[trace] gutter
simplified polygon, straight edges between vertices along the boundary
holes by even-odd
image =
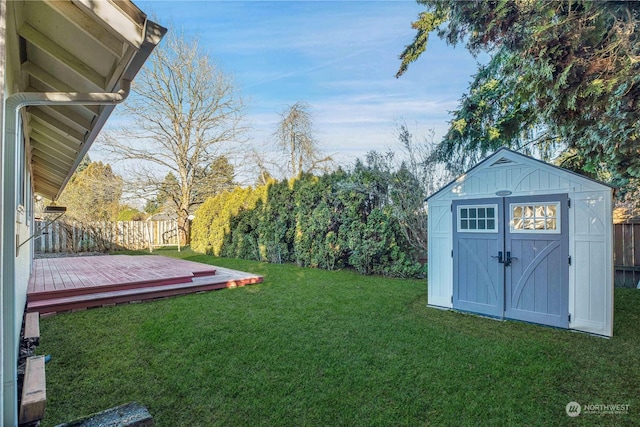
[[[21,111],[23,107],[41,105],[115,105],[124,101],[130,93],[131,80],[123,78],[120,82],[120,90],[116,92],[99,93],[51,92],[45,93],[23,92],[12,94],[5,101],[5,131],[3,151],[2,180],[3,193],[2,198],[2,284],[2,342],[3,416],[3,426],[15,426],[18,418],[17,395],[17,359],[19,347],[19,332],[16,336],[18,307],[16,307],[15,276],[15,266],[18,245],[16,233],[17,199],[17,181],[16,172],[17,168],[16,149],[22,142],[18,131]]]

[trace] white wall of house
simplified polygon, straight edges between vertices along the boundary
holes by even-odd
[[[19,210],[17,215],[16,230],[16,238],[17,244],[23,244],[16,252],[15,275],[15,286],[16,290],[15,299],[15,305],[16,309],[15,318],[16,330],[14,331],[16,338],[16,342],[19,342],[22,321],[26,307],[27,291],[32,265],[32,252],[33,240],[29,240],[34,231],[33,220],[33,194],[31,182],[31,175],[25,161],[25,170],[24,177],[25,183],[24,188],[20,189],[24,194],[23,199],[18,201]]]
[[[16,243],[30,232],[29,217],[25,207],[32,206],[28,201],[32,197],[31,180],[28,171],[27,149],[21,139],[16,149],[21,157],[15,172],[17,184],[13,184],[12,180],[5,177],[6,170],[2,170],[2,268],[2,336],[3,340],[2,369],[3,386],[2,391],[3,408],[2,413],[3,425],[11,425],[15,422],[17,409],[15,404],[17,399],[16,363],[19,346],[22,320],[26,303],[26,294],[31,266],[31,258],[30,243],[25,244],[19,255],[16,250]],[[20,73],[17,67],[19,55],[17,48],[16,31],[13,20],[3,22],[3,27],[0,31],[0,44],[4,50],[2,68],[3,74],[2,89],[3,105],[2,138],[3,168],[6,147],[17,144],[15,140],[7,136],[5,127],[7,114],[11,114],[4,108],[7,97],[18,90]],[[2,1],[2,18],[6,17],[7,3]],[[12,186],[15,190],[15,197],[10,196]]]
[[[0,154],[4,145],[4,116],[5,92],[7,88],[5,76],[6,52],[6,0],[0,0]],[[5,382],[4,369],[4,346],[0,344],[0,421],[4,423],[4,386]],[[4,221],[2,205],[3,193],[2,187],[0,184],[0,243],[2,240],[2,229],[1,225]],[[3,302],[3,295],[4,281],[0,273],[0,307],[4,307]],[[5,327],[2,316],[0,314],[0,331],[4,338],[5,331]],[[3,177],[3,169],[1,155],[0,158],[0,177]],[[2,262],[2,247],[0,247],[0,266]]]
[[[606,336],[613,336],[613,235],[612,206],[613,188],[573,173],[505,149],[500,149],[484,161],[440,190],[428,199],[429,255],[428,284],[428,305],[451,309],[453,293],[453,230],[452,201],[457,200],[490,198],[503,191],[509,192],[509,197],[566,193],[572,203],[569,211],[569,251],[572,261],[569,270],[569,311],[571,318],[568,328]]]

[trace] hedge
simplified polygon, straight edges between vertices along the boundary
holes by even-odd
[[[296,179],[271,182],[265,186],[238,188],[209,199],[197,210],[193,223],[191,241],[193,250],[219,256],[252,259],[278,263],[293,262],[298,265],[328,269],[353,268],[364,274],[381,274],[396,277],[419,277],[424,272],[400,228],[400,224],[393,214],[393,208],[387,194],[387,179],[359,162],[351,173],[340,170],[322,176],[302,175]]]

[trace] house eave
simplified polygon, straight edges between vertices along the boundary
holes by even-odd
[[[121,80],[133,80],[167,30],[149,19],[131,1],[109,0],[96,2],[91,0],[15,1],[8,3],[7,56],[11,83],[9,93],[34,92],[106,93],[119,91]],[[115,106],[91,106],[76,105],[64,107],[33,106],[23,110],[21,131],[26,145],[27,165],[33,175],[33,188],[36,193],[53,200],[58,199],[70,178],[94,142],[113,111]],[[47,152],[46,162],[32,155]],[[39,170],[51,166],[51,171]],[[39,178],[46,175],[46,181]]]
[[[144,40],[136,54],[131,60],[120,78],[131,81],[138,73],[157,45],[165,34],[167,29],[152,21],[147,20],[145,24],[145,36]],[[58,199],[75,171],[89,150],[114,110],[117,105],[107,105],[102,108],[102,112],[97,117],[72,167],[57,193],[53,199]],[[115,85],[110,91],[115,92],[121,88]]]

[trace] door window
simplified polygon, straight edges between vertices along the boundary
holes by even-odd
[[[558,234],[561,232],[560,225],[560,205],[557,201],[550,203],[516,203],[510,204],[510,231],[513,233],[545,233]]]
[[[458,206],[457,218],[458,216],[457,227],[459,232],[493,233],[497,233],[497,214],[498,210],[497,205],[492,204],[488,205],[470,205]]]

